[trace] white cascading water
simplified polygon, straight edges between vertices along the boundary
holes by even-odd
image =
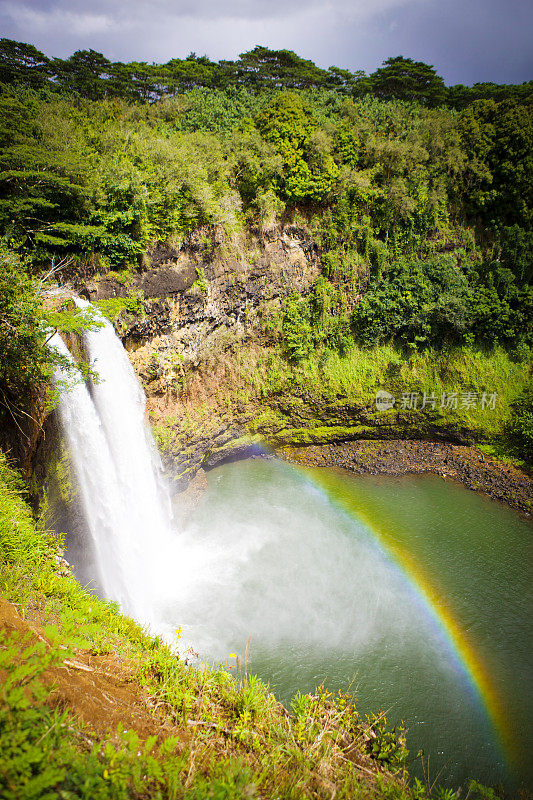
[[[123,611],[147,625],[154,625],[157,582],[157,554],[168,547],[172,523],[169,496],[160,477],[161,465],[155,445],[144,422],[145,398],[127,355],[111,324],[102,317],[102,328],[85,332],[83,338],[86,352],[99,377],[98,382],[80,383],[60,395],[59,414],[77,483],[78,493],[96,557],[99,582],[106,597],[119,602]],[[51,340],[50,345],[68,357],[73,358],[57,333]],[[55,382],[68,381],[67,376],[59,369],[55,376]],[[82,308],[90,305],[87,301],[77,300],[77,305]]]
[[[221,660],[232,650],[242,648],[250,634],[256,643],[272,648],[288,642],[316,650],[327,648],[360,653],[379,638],[401,636],[406,624],[404,589],[363,528],[332,507],[326,496],[294,469],[280,462],[271,462],[266,480],[252,486],[226,475],[229,494],[200,505],[185,527],[178,531],[172,518],[169,494],[163,478],[160,458],[145,420],[145,397],[126,353],[111,324],[102,317],[102,327],[82,334],[86,354],[99,379],[78,384],[60,396],[59,413],[77,484],[78,497],[95,556],[96,580],[104,597],[118,602],[122,610],[171,642],[178,627],[183,628],[182,648],[192,647],[208,660]],[[50,345],[72,358],[58,334]],[[81,309],[91,306],[86,300],[75,300]],[[55,382],[67,379],[59,370]],[[254,469],[246,470],[252,481]]]
[[[82,334],[86,354],[99,377],[98,382],[80,382],[60,397],[59,414],[76,479],[78,495],[94,552],[99,587],[106,598],[117,601],[123,611],[171,641],[178,626],[184,629],[183,647],[192,646],[207,658],[219,659],[245,642],[249,634],[272,644],[290,640],[328,647],[343,644],[361,649],[370,638],[383,633],[383,624],[376,624],[385,605],[393,606],[394,580],[387,582],[382,561],[364,539],[355,547],[341,530],[338,517],[321,494],[293,469],[279,463],[275,484],[257,487],[257,495],[250,497],[234,486],[232,497],[203,517],[201,509],[183,530],[176,530],[157,450],[144,419],[145,398],[127,354],[109,321],[102,318],[102,327]],[[50,344],[72,359],[58,334]],[[359,590],[355,600],[350,588],[357,573]],[[91,306],[86,300],[75,300],[81,309]],[[55,383],[67,379],[59,370]]]

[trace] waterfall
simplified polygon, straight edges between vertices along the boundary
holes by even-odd
[[[336,647],[349,640],[357,648],[374,635],[379,606],[388,600],[390,589],[381,588],[377,595],[374,587],[386,583],[381,575],[383,567],[364,543],[349,544],[328,501],[295,470],[277,462],[270,477],[247,495],[239,479],[219,506],[198,510],[179,532],[175,528],[159,455],[144,419],[146,400],[126,352],[110,323],[101,316],[101,328],[83,332],[84,352],[99,377],[79,382],[60,394],[58,411],[71,462],[84,529],[79,538],[90,543],[94,556],[91,574],[101,595],[118,602],[122,611],[174,643],[177,626],[184,629],[180,648],[193,647],[205,657],[219,659],[256,631],[275,647],[282,641],[295,640]],[[368,587],[355,605],[349,589],[353,573]],[[50,344],[73,362],[73,357],[57,333]],[[69,377],[59,369],[54,380],[59,389]],[[347,607],[351,609],[350,626],[338,624]],[[77,299],[77,306],[87,308],[91,303]]]
[[[67,391],[61,391],[58,411],[64,438],[68,448],[79,499],[95,555],[100,587],[106,598],[117,601],[123,611],[147,625],[154,623],[158,578],[156,556],[167,548],[173,535],[170,500],[161,476],[162,467],[155,445],[144,420],[145,398],[126,353],[111,324],[102,317],[102,328],[83,333],[84,348],[98,376],[97,380],[77,383]],[[49,343],[73,362],[72,356],[57,333]],[[61,386],[69,377],[59,368],[54,377],[55,384]],[[86,301],[76,300],[79,307],[90,306]]]

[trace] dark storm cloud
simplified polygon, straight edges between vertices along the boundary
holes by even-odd
[[[47,14],[59,11],[67,15],[76,14],[82,16],[95,16],[104,15],[116,22],[127,19],[160,15],[172,18],[194,17],[200,19],[219,19],[229,17],[247,19],[260,19],[276,17],[287,12],[287,5],[293,10],[303,9],[319,4],[319,0],[315,2],[304,0],[294,0],[289,4],[280,0],[232,0],[226,3],[221,3],[216,0],[181,0],[177,3],[173,0],[152,0],[148,3],[144,0],[129,0],[129,2],[115,2],[107,0],[93,0],[89,5],[83,0],[34,0],[26,3],[1,3],[6,6],[16,6]]]
[[[434,64],[449,84],[458,83],[472,83],[477,81],[516,82],[533,79],[533,48],[531,44],[531,33],[533,22],[533,5],[525,0],[447,0],[446,3],[426,3],[417,7],[407,6],[401,14],[394,11],[389,15],[392,26],[391,34],[385,36],[389,52],[413,55],[418,59]],[[393,47],[397,43],[401,43],[402,50]]]
[[[448,83],[481,81],[518,82],[533,77],[529,32],[533,23],[531,5],[525,0],[374,0],[227,0],[128,0],[94,0],[89,4],[83,0],[0,0],[0,20],[2,35],[34,44],[48,54],[65,57],[77,49],[93,48],[113,59],[163,62],[174,57],[183,57],[192,51],[208,54],[212,59],[233,58],[259,43],[270,47],[291,49],[323,66],[335,65],[372,71],[388,56],[400,54],[433,64]]]

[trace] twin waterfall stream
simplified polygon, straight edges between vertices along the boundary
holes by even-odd
[[[173,518],[171,495],[155,445],[145,421],[145,398],[127,354],[110,323],[102,319],[103,327],[83,333],[83,348],[99,379],[80,381],[60,394],[58,413],[72,475],[76,524],[65,532],[73,545],[67,555],[79,579],[103,597],[118,603],[121,610],[176,647],[176,628],[184,629],[179,648],[191,647],[204,662],[224,663],[232,652],[242,653],[251,635],[251,670],[267,682],[286,706],[297,691],[312,692],[323,682],[329,689],[354,692],[362,713],[384,709],[392,722],[407,721],[412,774],[424,777],[414,756],[420,747],[430,756],[431,778],[455,787],[471,778],[512,786],[532,780],[527,738],[512,731],[527,731],[532,719],[531,692],[521,690],[531,679],[531,616],[526,612],[532,588],[527,576],[529,524],[499,504],[437,478],[359,478],[333,471],[302,470],[275,459],[260,459],[222,466],[208,474],[209,488],[186,522],[178,526]],[[73,359],[62,339],[56,334],[49,345]],[[58,369],[54,379],[59,389],[71,379]]]
[[[105,597],[117,601],[122,611],[146,625],[155,626],[154,610],[158,576],[158,554],[168,551],[173,539],[171,507],[168,491],[161,478],[161,462],[144,420],[145,398],[125,350],[110,323],[102,318],[103,328],[83,333],[83,343],[87,359],[94,365],[99,378],[97,382],[80,382],[61,394],[59,409],[61,424],[76,480],[78,495],[93,548],[98,574],[95,578]],[[73,358],[57,333],[50,344],[60,352]],[[79,307],[90,306],[85,301],[77,300]],[[55,380],[65,380],[66,376],[58,373]]]

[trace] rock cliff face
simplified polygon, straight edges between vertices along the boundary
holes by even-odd
[[[3,408],[0,420],[0,450],[6,453],[11,462],[20,468],[26,477],[35,474],[38,467],[42,462],[41,454],[46,451],[50,437],[48,429],[49,411],[43,394],[35,391],[28,404],[27,410],[23,412],[17,408]]]
[[[320,270],[318,249],[303,227],[277,225],[250,236],[231,239],[218,229],[202,229],[192,235],[178,247],[158,242],[147,252],[146,267],[133,274],[133,283],[128,286],[104,275],[99,279],[82,280],[80,289],[89,300],[125,297],[134,290],[142,291],[145,301],[146,315],[131,322],[122,332],[126,345],[133,349],[157,336],[168,337],[163,346],[188,361],[197,361],[217,347],[217,341],[221,333],[229,331],[238,337],[243,334],[247,321],[261,308],[277,304],[292,291],[305,292],[317,278]]]
[[[141,315],[123,314],[116,324],[147,394],[147,411],[160,433],[160,444],[166,452],[166,463],[182,489],[214,453],[230,445],[248,431],[248,420],[257,413],[257,407],[223,409],[221,401],[229,361],[238,356],[240,348],[256,341],[258,321],[280,307],[284,299],[293,292],[306,293],[320,274],[320,252],[304,227],[277,224],[244,236],[229,237],[220,229],[205,228],[196,232],[179,245],[158,242],[148,251],[144,264],[124,282],[117,273],[67,275],[77,292],[93,301],[132,296],[137,293],[143,297],[145,313]],[[195,410],[206,405],[206,416],[199,422]]]

